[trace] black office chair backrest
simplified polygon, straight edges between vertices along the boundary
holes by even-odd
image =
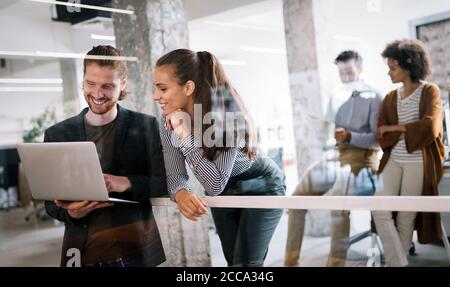
[[[18,155],[17,148],[9,148],[7,149],[0,149],[0,166],[3,171],[4,172],[0,172],[0,187],[7,189],[10,187],[17,186],[18,184],[18,169],[20,160]]]

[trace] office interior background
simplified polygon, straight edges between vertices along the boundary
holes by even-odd
[[[131,14],[58,5],[54,1],[0,0],[0,266],[58,266],[64,226],[45,215],[41,202],[31,198],[15,147],[19,142],[38,142],[43,140],[42,131],[54,123],[74,115],[86,106],[82,89],[82,56],[94,46],[101,44],[112,45],[122,49],[127,57],[135,57],[130,63],[132,96],[122,104],[133,109],[154,114],[155,106],[152,98],[151,69],[156,59],[171,49],[186,47],[196,51],[208,50],[218,57],[231,81],[235,86],[258,127],[258,142],[262,149],[277,160],[286,173],[287,195],[291,194],[319,158],[333,154],[335,142],[331,108],[343,103],[348,96],[344,91],[334,60],[341,50],[352,49],[359,51],[363,57],[363,79],[384,94],[395,88],[387,75],[388,69],[380,54],[387,43],[396,39],[415,38],[422,39],[430,50],[434,73],[430,80],[440,86],[446,116],[449,110],[450,60],[450,0],[237,0],[124,0],[88,0],[80,3],[133,11]],[[175,208],[155,207],[168,258],[165,266],[226,266],[212,219],[206,218],[197,224],[180,217]],[[325,266],[330,244],[330,211],[313,211],[308,213],[300,266]],[[422,245],[415,241],[415,251],[410,263],[414,266],[450,266],[449,251],[444,242]],[[287,235],[287,211],[278,226],[270,246],[265,266],[283,266],[284,254]],[[349,246],[347,266],[366,266],[373,238],[369,236]],[[370,229],[370,211],[351,211],[351,236]],[[440,186],[440,194],[450,194],[450,179],[445,174]],[[445,229],[450,233],[450,218],[442,214]],[[313,176],[334,177],[324,172]],[[197,192],[202,193],[201,187],[197,184]]]

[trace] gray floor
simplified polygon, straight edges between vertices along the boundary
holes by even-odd
[[[330,246],[330,236],[319,237],[305,236],[301,252],[301,259],[299,263],[301,267],[325,267]],[[415,235],[414,240],[416,248],[416,256],[409,256],[409,266],[413,267],[416,266],[450,266],[450,261],[446,251],[442,244],[431,244],[423,245],[418,243]],[[284,251],[287,235],[287,214],[285,214],[279,224],[272,241],[266,261],[266,266],[283,266]],[[366,266],[368,259],[367,254],[371,247],[371,237],[365,239],[352,245],[348,252],[346,267],[362,267]],[[370,213],[366,211],[358,211],[351,214],[351,236],[369,229],[369,223]]]
[[[24,267],[29,266],[58,266],[61,249],[61,239],[63,235],[63,225],[51,220],[42,221],[33,217],[29,222],[25,221],[25,216],[30,210],[17,209],[6,212],[4,211],[0,213],[0,266]]]
[[[57,266],[61,249],[61,240],[63,233],[63,226],[52,220],[43,221],[33,218],[28,222],[23,219],[29,210],[16,209],[8,212],[0,212],[0,266]],[[325,266],[330,241],[330,237],[316,237],[306,236],[304,241],[300,266]],[[450,262],[448,258],[444,247],[440,245],[421,245],[416,242],[417,256],[410,257],[410,266],[450,266]],[[284,214],[272,240],[266,262],[266,266],[282,266],[287,232],[287,214]],[[366,254],[371,242],[368,238],[352,246],[348,254],[347,266],[365,266],[367,259]],[[213,230],[210,235],[212,266],[226,266],[220,246],[220,241]],[[356,230],[364,227],[353,219],[352,234],[363,230]]]

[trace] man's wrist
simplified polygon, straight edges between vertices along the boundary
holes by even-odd
[[[126,186],[125,191],[130,191],[132,189],[132,185],[131,180],[127,177],[126,176],[124,177],[126,182]]]
[[[347,136],[345,141],[347,144],[350,143],[352,136],[351,137],[351,132],[349,132],[348,131]]]

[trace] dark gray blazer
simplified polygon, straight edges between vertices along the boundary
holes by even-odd
[[[121,193],[111,193],[111,197],[130,200],[139,201],[139,204],[117,204],[112,207],[113,211],[111,221],[113,226],[135,223],[142,237],[136,240],[141,243],[138,247],[131,251],[135,259],[148,266],[156,266],[165,261],[165,256],[157,226],[153,216],[151,204],[149,200],[150,197],[167,196],[166,176],[165,172],[162,149],[157,121],[154,117],[128,110],[118,105],[118,114],[116,120],[115,140],[113,150],[112,175],[127,176],[132,184],[132,190]],[[66,252],[71,248],[77,248],[82,251],[86,238],[89,221],[89,215],[79,220],[71,218],[66,209],[57,207],[52,201],[46,201],[45,206],[49,215],[54,218],[65,223],[65,231],[60,265],[65,266],[72,255]],[[59,123],[46,130],[44,142],[61,142],[86,141],[84,122],[84,118],[89,109],[85,108],[80,114]],[[97,209],[92,212],[99,212]]]

